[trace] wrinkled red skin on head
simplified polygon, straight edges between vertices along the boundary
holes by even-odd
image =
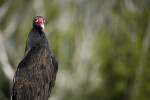
[[[33,27],[39,31],[42,31],[42,29],[41,25],[44,24],[44,20],[46,19],[42,18],[44,17],[38,16],[34,18],[33,23]],[[37,21],[39,22],[36,22]]]

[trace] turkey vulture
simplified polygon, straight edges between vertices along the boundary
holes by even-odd
[[[46,37],[44,31],[43,33],[44,25],[45,21],[43,17],[39,16],[36,16],[33,21],[33,27],[29,33],[26,45],[24,57],[20,63],[18,65],[13,81],[12,96],[12,100],[48,100],[49,95],[50,97],[51,90],[55,83],[57,71],[58,69],[58,63],[56,59],[49,46],[48,41]]]

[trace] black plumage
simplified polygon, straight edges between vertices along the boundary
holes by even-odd
[[[13,94],[12,96],[12,100],[48,100],[48,96],[49,97],[53,86],[54,86],[56,78],[56,76],[58,68],[58,63],[56,59],[49,46],[48,41],[46,37],[44,32],[41,30],[37,30],[37,29],[33,27],[30,32],[28,36],[28,37],[25,50],[25,55],[21,62],[19,64],[16,71],[13,81],[13,86],[12,90]]]

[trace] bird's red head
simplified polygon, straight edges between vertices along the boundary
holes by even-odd
[[[36,30],[40,31],[44,30],[44,26],[45,20],[44,18],[40,16],[36,16],[33,21],[33,28],[38,29]]]

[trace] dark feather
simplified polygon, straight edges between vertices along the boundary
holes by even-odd
[[[49,44],[42,43],[38,43],[31,48],[19,64],[16,72],[14,77],[13,84],[13,93],[12,100],[47,100],[50,95],[52,87],[54,86],[56,78],[56,74],[58,69],[58,64],[55,58],[48,45]]]
[[[56,79],[56,75],[58,67],[57,62],[54,56],[50,52],[49,46],[48,48],[47,45],[43,44],[38,44],[36,45],[30,49],[30,50],[24,58],[19,64],[14,78],[13,89],[13,95],[12,100],[47,100],[47,99],[50,95],[51,90],[54,85]]]

